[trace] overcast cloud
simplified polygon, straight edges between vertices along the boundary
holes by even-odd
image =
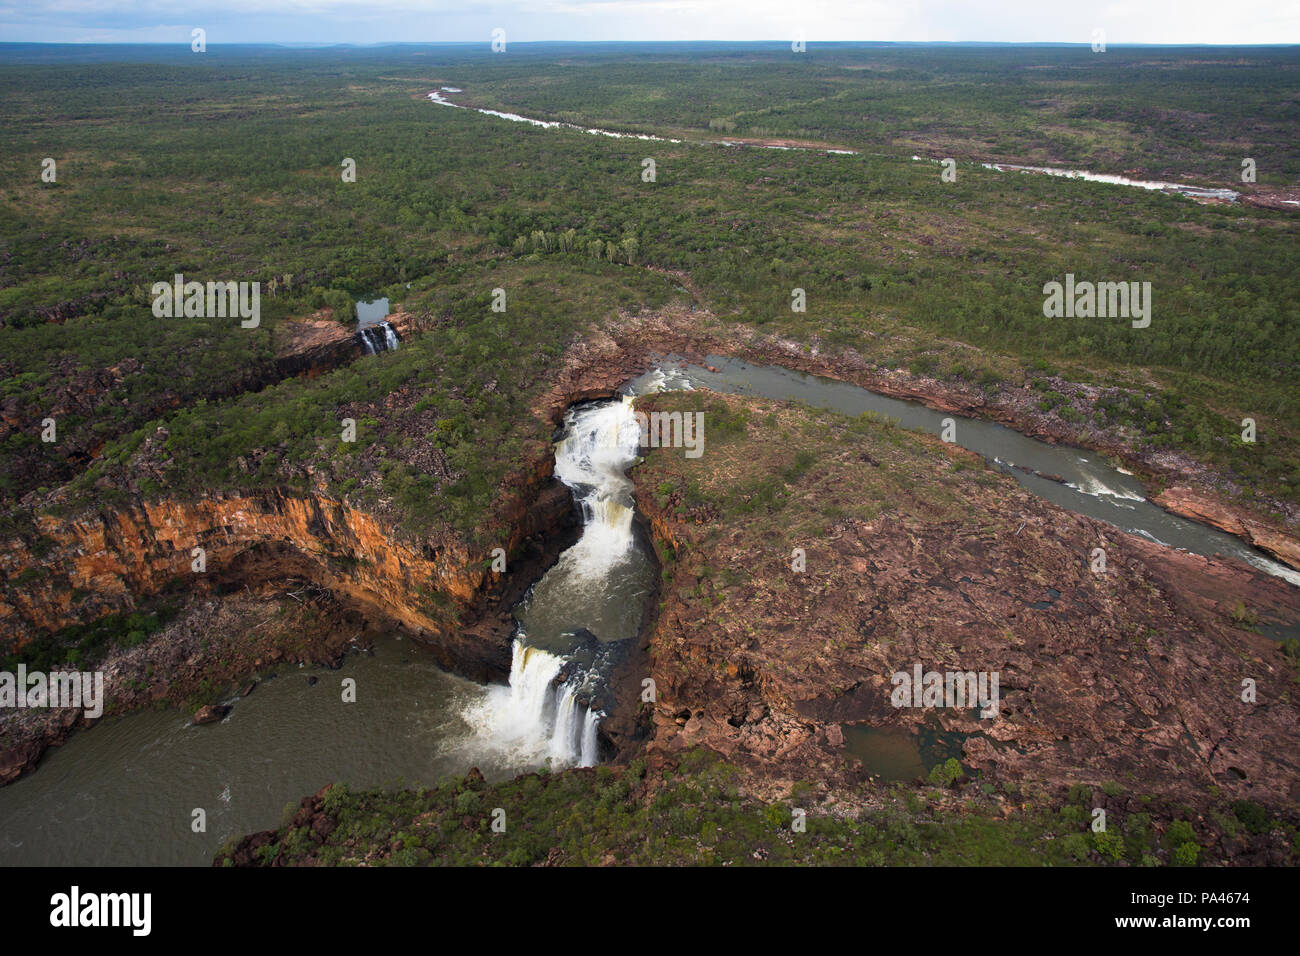
[[[0,3],[0,40],[17,41],[189,43],[190,30],[203,26],[210,44],[245,42],[350,42],[355,43],[464,41],[489,43],[493,28],[504,28],[508,41],[577,40],[783,40],[801,35],[808,40],[1090,42],[1094,28],[1104,28],[1107,44],[1142,43],[1247,44],[1300,42],[1300,4],[1283,0],[1143,0],[1094,4],[1039,0],[895,0],[522,0],[514,3],[456,0],[237,0],[192,3],[132,0],[38,0],[34,3]]]

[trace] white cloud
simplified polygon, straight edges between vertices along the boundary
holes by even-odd
[[[1300,43],[1300,5],[1266,0],[1233,0],[1228,16],[1222,0],[1130,0],[1090,5],[1039,0],[645,0],[518,0],[514,3],[477,0],[233,0],[178,3],[167,0],[47,0],[38,7],[13,4],[0,6],[0,34],[9,40],[103,39],[182,42],[189,29],[170,26],[178,23],[208,27],[211,42],[308,41],[485,41],[493,26],[503,26],[513,42],[540,40],[784,40],[800,33],[809,41],[854,40],[1048,41],[1089,43],[1093,28],[1105,28],[1107,43]]]

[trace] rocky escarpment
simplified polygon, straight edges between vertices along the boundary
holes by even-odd
[[[494,516],[503,530],[498,544],[511,556],[507,575],[490,572],[488,559],[451,532],[418,541],[405,538],[382,519],[324,494],[293,494],[278,490],[242,495],[218,495],[195,501],[133,499],[124,506],[63,517],[39,514],[36,536],[14,536],[0,547],[0,646],[12,650],[42,633],[148,604],[159,591],[189,601],[183,624],[170,626],[141,647],[94,662],[106,675],[106,692],[113,714],[165,700],[177,704],[196,690],[245,677],[279,661],[334,662],[361,629],[400,627],[427,644],[442,667],[478,681],[503,680],[510,670],[509,637],[513,624],[508,609],[571,539],[565,529],[574,523],[569,491],[551,479],[548,458],[507,484]],[[10,711],[0,723],[0,785],[34,768],[45,749],[88,721],[79,708],[54,711]],[[249,612],[237,598],[215,598],[235,588],[264,594],[277,614]],[[193,620],[219,615],[226,626],[196,642]],[[204,570],[195,571],[196,547],[203,550]],[[300,620],[304,600],[320,608]]]
[[[281,323],[276,331],[278,342],[275,357],[275,365],[279,376],[288,377],[303,374],[315,376],[359,357],[363,351],[353,331],[329,316],[317,312],[313,317]]]
[[[166,386],[144,397],[132,395],[127,385],[133,377],[150,373],[151,369],[137,358],[126,358],[109,367],[85,368],[68,356],[51,362],[50,378],[37,402],[27,390],[0,399],[0,440],[7,448],[3,467],[12,490],[0,495],[0,502],[9,503],[41,487],[54,487],[74,477],[101,455],[105,443],[145,421],[171,411],[196,397]],[[213,401],[265,387],[281,377],[271,363],[258,363],[240,369],[203,390],[203,397]],[[40,436],[47,419],[56,424],[58,442],[23,443],[19,438]],[[76,423],[101,421],[110,408],[116,425],[108,432],[80,426]],[[13,374],[0,364],[0,379]]]
[[[202,375],[191,378],[188,390],[164,387],[141,397],[129,388],[132,378],[157,372],[145,362],[130,356],[108,367],[84,368],[69,356],[54,361],[40,401],[33,402],[27,390],[0,397],[0,443],[9,443],[6,470],[16,499],[44,486],[53,488],[71,479],[101,456],[105,443],[139,425],[200,398],[215,402],[248,392],[256,392],[285,379],[301,375],[313,377],[358,359],[363,353],[353,328],[335,321],[327,308],[302,319],[284,321],[275,328],[273,358],[246,364],[204,386]],[[387,318],[402,340],[430,325],[430,316],[400,311]],[[21,435],[38,436],[49,418],[58,424],[58,443],[25,444],[12,440]],[[77,426],[83,422],[103,422],[106,407],[113,407],[116,425],[108,431]],[[0,379],[14,375],[12,368],[0,360]]]
[[[277,343],[274,365],[280,378],[302,375],[312,378],[359,358],[364,352],[353,325],[338,322],[330,309],[323,309],[307,318],[282,322],[276,331]],[[428,314],[399,311],[388,315],[385,319],[402,341],[427,328],[433,321]]]
[[[191,713],[205,705],[211,709],[226,685],[234,683],[244,697],[253,692],[259,681],[247,675],[282,666],[306,663],[337,668],[348,651],[368,641],[364,615],[339,603],[329,591],[295,578],[274,586],[251,588],[218,597],[196,596],[150,640],[135,646],[112,649],[92,666],[104,675],[104,709],[101,718],[88,718],[81,707],[1,709],[0,714],[0,785],[7,784],[34,769],[48,748],[62,743],[79,728],[88,727],[102,719],[147,706],[171,705]]]
[[[215,581],[266,580],[304,574],[380,618],[429,638],[435,637],[457,670],[473,675],[501,670],[500,649],[478,647],[451,627],[480,601],[481,591],[497,585],[488,569],[489,555],[473,551],[451,532],[419,541],[408,540],[375,516],[321,492],[302,494],[277,489],[241,495],[215,495],[201,500],[147,500],[137,497],[115,508],[93,510],[67,518],[48,513],[35,516],[36,538],[14,537],[0,546],[0,571],[5,578],[0,605],[0,627],[11,648],[38,634],[134,607],[141,598],[177,584],[201,589]],[[549,463],[543,461],[512,483],[495,514],[505,530],[499,546],[515,556],[526,539],[554,534],[570,512],[567,492],[550,480]]]
[[[214,493],[199,498],[148,497],[129,476],[113,485],[121,492],[99,507],[72,509],[65,490],[48,497],[29,521],[9,525],[0,547],[0,648],[12,649],[39,635],[145,605],[159,592],[197,596],[307,582],[345,611],[360,610],[369,626],[400,626],[429,644],[441,666],[476,680],[504,679],[509,669],[510,609],[572,539],[576,522],[569,490],[552,479],[553,457],[544,442],[524,442],[524,461],[502,484],[476,539],[508,551],[508,574],[490,572],[487,545],[468,545],[469,538],[446,529],[416,538],[399,530],[392,507],[364,507],[331,493],[321,479],[310,492],[282,488]],[[611,393],[634,371],[622,360],[605,368],[596,364],[570,372],[533,408],[536,416],[553,428],[571,402]],[[4,728],[7,779],[31,768],[47,744],[60,740],[81,721],[69,712],[38,725]],[[150,688],[184,689],[187,670],[166,657],[148,677]],[[395,427],[410,427],[401,410],[419,404],[418,389],[394,397]],[[339,326],[319,328],[321,348],[342,347]],[[136,675],[111,693],[119,703],[137,700]],[[399,334],[412,335],[421,327],[417,316],[393,316]],[[177,644],[169,629],[149,643]],[[220,663],[244,659],[248,655],[225,653]],[[197,549],[202,549],[203,570],[196,570]],[[149,461],[134,464],[155,475]],[[151,438],[144,450],[162,446]]]
[[[553,536],[572,515],[569,492],[552,479],[553,457],[544,442],[524,442],[524,458],[502,482],[479,531],[492,542],[484,554],[466,545],[464,536],[445,528],[418,539],[402,534],[391,509],[371,509],[342,499],[318,479],[310,492],[279,488],[215,493],[197,498],[149,496],[126,473],[121,494],[102,505],[77,510],[66,488],[39,501],[28,525],[11,531],[0,547],[0,644],[12,649],[35,635],[133,607],[138,599],[176,583],[202,588],[209,581],[269,580],[304,573],[385,619],[444,642],[457,640],[448,627],[502,583],[487,570],[492,546],[506,549],[512,570],[525,568],[513,560],[523,543]],[[612,394],[636,365],[622,354],[615,363],[571,366],[533,408],[538,418],[554,428],[572,402]],[[309,336],[322,356],[351,338],[351,332],[320,319]],[[420,392],[404,388],[387,418],[404,428],[403,410],[418,404]],[[416,334],[425,319],[407,312],[389,317],[402,336]],[[164,479],[153,462],[140,460],[132,466]],[[204,571],[194,571],[195,547],[204,549]],[[166,434],[145,441],[144,452],[155,448]],[[299,355],[312,352],[303,338]]]
[[[1269,554],[1294,568],[1300,569],[1300,540],[1264,523],[1257,516],[1242,509],[1223,502],[1216,497],[1189,487],[1177,486],[1167,489],[1153,499],[1155,503],[1171,512],[1214,527],[1239,537],[1256,548]]]

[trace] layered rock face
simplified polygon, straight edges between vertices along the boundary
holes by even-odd
[[[1155,503],[1171,512],[1214,527],[1239,537],[1254,547],[1295,568],[1300,569],[1300,540],[1266,525],[1257,517],[1240,508],[1226,504],[1212,496],[1189,487],[1179,486],[1169,488],[1153,499]]]
[[[106,610],[131,606],[133,596],[156,593],[175,580],[195,576],[193,548],[205,550],[205,573],[220,575],[244,553],[261,545],[287,546],[326,569],[334,562],[333,584],[356,597],[393,595],[392,614],[415,629],[431,627],[432,621],[408,599],[425,581],[460,600],[468,600],[482,577],[468,568],[471,559],[449,542],[441,555],[432,544],[420,549],[396,539],[370,515],[322,495],[294,496],[275,491],[246,496],[219,496],[191,501],[132,501],[127,507],[66,519],[47,514],[38,515],[35,522],[48,550],[39,559],[21,548],[6,550],[0,564],[11,577],[23,568],[43,564],[48,572],[42,582],[10,590],[3,620],[18,619],[35,629],[52,630],[93,616],[95,603]]]
[[[305,374],[314,376],[360,357],[362,350],[353,331],[330,318],[310,318],[283,323],[278,332],[282,342],[275,355],[275,363],[278,374],[283,377]]]
[[[509,669],[508,642],[487,641],[471,627],[497,596],[522,590],[518,575],[531,573],[529,562],[515,560],[526,542],[525,557],[544,564],[548,540],[573,517],[569,490],[552,479],[553,459],[549,447],[529,448],[529,457],[503,483],[485,523],[500,530],[494,543],[512,556],[510,581],[488,572],[490,554],[471,551],[461,536],[447,529],[418,542],[403,536],[387,519],[320,491],[306,493],[279,489],[190,499],[129,497],[126,502],[67,516],[43,510],[33,514],[34,534],[14,534],[0,544],[0,648],[12,649],[39,634],[135,607],[140,599],[172,587],[203,589],[215,581],[238,584],[307,576],[385,621],[435,641],[445,666],[477,679],[503,676]],[[576,401],[610,395],[636,370],[635,361],[620,351],[615,362],[571,363],[561,379],[536,405],[533,413],[552,426],[559,425],[566,407]],[[285,355],[318,357],[356,345],[351,332],[336,323],[319,319]],[[401,336],[418,333],[421,319],[407,312],[389,317]],[[195,548],[203,548],[204,572],[194,571]],[[504,626],[509,610],[496,609],[497,624]]]
[[[66,518],[38,514],[39,555],[23,537],[9,540],[0,550],[0,569],[6,578],[0,609],[0,631],[8,648],[18,646],[37,634],[134,607],[139,599],[173,586],[204,588],[212,581],[270,580],[297,575],[307,575],[381,620],[402,625],[419,636],[436,637],[458,671],[472,673],[509,668],[498,647],[476,647],[451,626],[495,586],[484,555],[472,552],[452,533],[418,543],[404,539],[375,516],[322,494],[293,494],[273,490],[253,495],[219,496],[196,500],[131,501],[128,506]],[[527,538],[552,534],[571,510],[567,490],[553,484],[547,467],[539,467],[502,499],[498,515],[505,529],[501,546],[513,554]],[[203,549],[204,571],[194,571],[195,548]]]
[[[275,367],[279,377],[284,378],[298,375],[317,376],[359,358],[363,353],[356,331],[351,325],[336,321],[329,310],[323,310],[307,318],[284,322],[277,331],[279,343],[275,356]],[[428,316],[402,311],[389,315],[386,319],[403,341],[427,327],[431,321]]]

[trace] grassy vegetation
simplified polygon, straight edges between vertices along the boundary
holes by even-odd
[[[311,378],[290,379],[264,390],[219,403],[200,402],[107,445],[101,459],[74,482],[67,509],[109,494],[133,481],[134,462],[143,442],[160,423],[168,435],[152,462],[161,478],[141,487],[148,493],[200,494],[214,491],[285,487],[302,491],[319,485],[354,502],[391,505],[400,525],[415,535],[448,526],[462,533],[492,533],[482,523],[502,478],[521,463],[527,442],[549,442],[550,427],[530,411],[552,382],[564,345],[583,326],[581,318],[600,308],[656,308],[669,300],[673,286],[661,276],[638,269],[625,276],[614,265],[577,263],[548,268],[526,262],[506,262],[466,276],[448,268],[414,294],[440,327],[415,337],[397,350]],[[491,288],[508,289],[506,312],[490,311]],[[351,417],[357,423],[356,442],[342,442],[342,419]],[[436,466],[430,468],[429,449],[434,450]]]
[[[1147,397],[1108,408],[1100,424],[1128,424],[1153,446],[1189,450],[1262,493],[1296,501],[1300,459],[1294,426],[1300,354],[1295,217],[1248,208],[1207,206],[1136,190],[961,167],[957,183],[941,184],[935,167],[908,158],[917,138],[956,148],[979,131],[1004,158],[1101,160],[1172,176],[1157,164],[1234,163],[1247,126],[1264,177],[1294,178],[1293,105],[1280,95],[1296,68],[1294,53],[1265,50],[1191,59],[1176,52],[932,51],[829,49],[803,61],[768,53],[647,54],[621,66],[596,53],[563,70],[533,54],[507,64],[464,54],[294,55],[278,62],[233,57],[146,64],[0,65],[0,257],[0,372],[7,419],[22,423],[0,436],[0,492],[12,498],[71,478],[111,442],[175,409],[199,406],[174,443],[204,441],[209,462],[188,480],[227,479],[246,441],[228,438],[232,416],[254,431],[273,430],[289,396],[298,422],[320,422],[329,400],[300,407],[296,388],[266,396],[264,410],[232,396],[275,380],[270,343],[277,325],[328,300],[384,293],[412,308],[445,309],[444,288],[454,289],[453,328],[426,348],[449,351],[447,390],[459,385],[457,366],[477,362],[488,379],[561,347],[574,328],[601,321],[621,305],[648,304],[642,266],[682,271],[715,313],[803,339],[856,348],[885,366],[937,361],[940,374],[991,387],[1017,366],[1050,368],[1076,380],[1134,388]],[[463,86],[471,100],[552,115],[706,130],[715,119],[746,133],[818,135],[874,149],[864,156],[844,156],[629,141],[521,126],[423,102],[421,93],[444,82]],[[247,331],[231,321],[153,318],[148,288],[180,271],[189,279],[259,279],[264,287],[262,327]],[[1132,329],[1124,319],[1044,320],[1041,285],[1070,271],[1081,278],[1152,281],[1155,313],[1150,329]],[[484,342],[485,296],[506,261],[535,269],[528,316],[509,315],[508,335]],[[336,388],[338,399],[374,402],[400,379],[401,356]],[[398,472],[387,495],[409,502],[426,491]],[[39,422],[48,414],[59,421],[59,442],[39,442]],[[978,345],[984,353],[953,358],[948,337]],[[60,160],[57,183],[39,181],[42,157]],[[465,462],[465,481],[481,486],[496,474]],[[1258,444],[1239,441],[1243,416],[1259,422]],[[807,291],[808,312],[789,310],[794,287]],[[644,156],[657,159],[657,181],[640,180]],[[342,159],[357,160],[357,182],[341,182]],[[1059,130],[1056,140],[1037,147],[1034,130]],[[307,437],[284,451],[310,455]]]
[[[459,72],[467,101],[549,119],[647,132],[674,130],[689,135],[803,138],[898,155],[920,151],[931,156],[976,156],[1025,163],[1064,163],[1111,172],[1133,170],[1157,179],[1196,174],[1213,182],[1236,182],[1243,155],[1270,157],[1259,182],[1290,184],[1300,172],[1300,156],[1291,133],[1300,114],[1285,90],[1293,84],[1300,60],[1293,49],[1137,49],[1113,48],[1098,56],[1086,46],[1072,49],[985,47],[918,48],[815,43],[802,55],[779,43],[764,51],[719,48],[586,57],[553,75],[532,63],[491,64]]]
[[[37,637],[18,650],[0,657],[0,671],[12,671],[21,663],[31,671],[51,672],[65,666],[74,668],[99,661],[111,650],[138,646],[174,618],[178,609],[177,605],[157,600],[155,610],[117,613],[87,624],[70,626],[53,633]]]
[[[952,781],[921,790],[863,791],[861,804],[820,805],[815,786],[797,782],[786,800],[764,804],[744,794],[740,771],[699,748],[666,771],[661,785],[648,787],[642,760],[628,766],[525,775],[493,786],[472,777],[451,780],[430,789],[354,792],[337,784],[325,793],[322,812],[334,821],[327,838],[318,842],[305,820],[295,826],[289,806],[285,824],[258,853],[258,861],[326,865],[596,865],[604,863],[655,865],[975,865],[1016,866],[1118,864],[1149,866],[1207,863],[1201,851],[1229,830],[1262,835],[1280,828],[1296,846],[1296,826],[1254,805],[1225,808],[1214,826],[1194,827],[1177,808],[1151,802],[1150,811],[1110,815],[1105,832],[1092,831],[1093,787],[1075,786],[1064,803],[1046,794],[1033,797],[972,783],[958,792],[948,788]],[[493,820],[504,821],[504,833],[493,830]],[[1004,816],[1001,808],[1010,801],[1015,808]],[[233,843],[218,858],[229,857]]]
[[[749,535],[793,544],[823,538],[828,525],[845,519],[868,520],[905,501],[932,520],[977,521],[969,502],[969,481],[991,486],[1002,479],[989,468],[960,456],[951,462],[914,441],[914,435],[891,420],[871,412],[852,418],[830,411],[765,402],[751,412],[751,399],[694,392],[656,394],[638,399],[639,410],[703,414],[706,453],[699,459],[661,452],[639,467],[638,480],[653,482],[660,508],[670,505],[676,516],[719,544],[738,525]]]

